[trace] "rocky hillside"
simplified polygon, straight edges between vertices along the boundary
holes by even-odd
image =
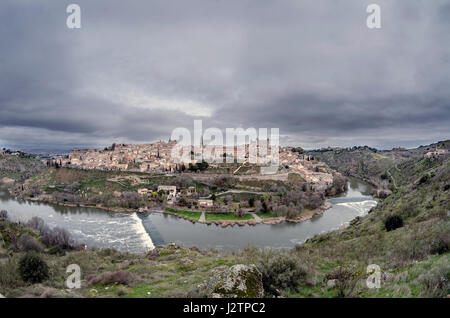
[[[423,159],[426,154],[435,150],[440,149],[450,151],[450,139],[433,144],[412,149],[404,149],[398,148],[391,150],[379,150],[365,146],[341,149],[342,148],[328,148],[310,151],[307,153],[324,162],[332,168],[348,176],[356,177],[366,181],[381,189],[385,189],[394,190],[396,186],[392,176],[398,169],[399,164],[410,159]]]
[[[10,179],[16,181],[23,181],[31,176],[35,175],[45,167],[45,166],[41,161],[36,159],[34,156],[20,152],[0,151],[0,183],[3,178]]]

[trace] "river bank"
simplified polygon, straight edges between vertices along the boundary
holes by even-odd
[[[285,249],[292,248],[317,234],[334,230],[348,223],[357,216],[365,215],[377,202],[365,194],[366,185],[357,182],[353,182],[346,193],[337,198],[329,199],[329,209],[324,213],[320,210],[306,211],[297,222],[287,221],[283,218],[267,218],[271,214],[259,215],[261,222],[232,222],[228,220],[224,222],[209,221],[202,223],[198,221],[194,222],[173,214],[163,213],[161,207],[155,208],[151,211],[141,212],[131,209],[116,209],[112,211],[106,208],[81,206],[67,203],[61,205],[40,202],[35,199],[31,200],[18,200],[14,198],[5,191],[0,191],[0,210],[6,210],[13,221],[25,223],[35,216],[42,218],[49,226],[66,228],[78,243],[97,248],[114,248],[121,251],[140,253],[147,251],[149,247],[163,245],[173,242],[182,246],[198,246],[199,248],[225,250],[241,250],[249,245],[263,248],[268,247],[279,249]],[[222,227],[222,223],[227,224]]]
[[[316,216],[322,215],[327,210],[333,206],[327,199],[325,202],[320,208],[312,210],[304,210],[298,217],[289,219],[284,216],[278,216],[262,218],[256,217],[257,218],[237,220],[221,219],[210,221],[199,218],[196,219],[182,214],[177,211],[170,211],[171,207],[163,205],[156,208],[150,208],[146,207],[137,209],[126,208],[122,207],[106,207],[100,204],[90,205],[77,203],[63,202],[56,201],[51,199],[51,196],[46,195],[42,195],[32,198],[19,198],[8,188],[8,192],[14,199],[56,205],[67,207],[78,208],[90,208],[97,209],[109,212],[120,213],[162,213],[169,214],[182,219],[195,223],[199,222],[209,225],[214,224],[223,228],[230,226],[241,226],[248,225],[253,226],[257,224],[261,224],[272,225],[284,222],[300,223],[311,219]],[[229,213],[205,211],[196,211],[192,210],[191,213],[199,213],[220,215],[223,214],[225,215]],[[255,215],[255,213],[246,213],[248,214]]]

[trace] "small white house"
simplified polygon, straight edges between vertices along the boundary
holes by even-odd
[[[160,185],[162,186],[158,186],[158,192],[162,190],[168,194],[168,195],[175,196],[177,192],[177,190],[176,186],[172,186]]]
[[[198,203],[200,207],[212,207],[213,205],[213,200],[207,199],[202,199],[198,200]]]
[[[149,193],[149,190],[146,188],[141,188],[137,190],[138,194],[143,195],[145,195]]]

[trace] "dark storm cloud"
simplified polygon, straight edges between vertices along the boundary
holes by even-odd
[[[142,1],[74,1],[82,7],[82,29],[69,31],[65,25],[67,3],[59,1],[3,0],[0,4],[0,144],[46,144],[103,145],[115,142],[146,142],[169,137],[175,127],[191,128],[194,119],[204,119],[204,127],[279,127],[283,143],[298,144],[309,148],[330,145],[368,144],[376,147],[414,146],[448,138],[450,130],[450,45],[448,38],[450,7],[447,1],[299,1],[234,0]],[[382,30],[370,30],[365,26],[366,6],[373,2],[382,6]]]

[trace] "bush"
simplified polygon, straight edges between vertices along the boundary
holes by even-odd
[[[262,274],[263,287],[266,293],[277,296],[280,295],[280,290],[289,289],[296,291],[306,280],[307,273],[305,269],[298,259],[289,255],[273,257],[260,263],[259,268]]]
[[[121,270],[123,271],[109,272],[105,272],[98,275],[91,275],[87,277],[87,280],[90,285],[102,284],[105,285],[114,283],[121,284],[128,284],[132,278],[132,276],[130,272],[125,271]]]
[[[0,219],[5,220],[9,219],[8,218],[8,214],[6,210],[1,210],[0,213]]]
[[[425,285],[425,289],[420,295],[420,297],[427,297],[440,298],[445,297],[450,294],[450,265],[444,265],[442,266],[432,268],[424,274],[419,277],[418,280],[421,283]]]
[[[384,221],[384,224],[387,231],[391,231],[401,227],[403,226],[403,218],[399,215],[390,215],[392,216],[388,216]]]
[[[32,217],[28,222],[27,225],[37,230],[42,233],[50,229],[48,227],[45,223],[44,220],[40,218],[35,216],[36,217]]]
[[[420,185],[429,181],[430,177],[430,175],[426,174],[422,176],[419,181],[419,185]]]
[[[45,261],[37,254],[30,252],[22,257],[19,261],[19,265],[18,270],[19,274],[23,281],[31,283],[40,283],[45,280],[49,278],[49,268]]]
[[[336,280],[335,286],[338,291],[338,297],[345,297],[351,295],[361,275],[351,266],[341,266],[326,275],[327,280]]]
[[[296,208],[292,207],[288,207],[286,215],[286,219],[288,220],[292,220],[296,219],[299,215],[299,212]]]
[[[47,247],[59,246],[63,249],[72,249],[72,244],[70,235],[68,231],[64,229],[59,227],[55,227],[54,229],[49,228],[45,223],[44,220],[38,217],[33,217],[28,223],[29,226],[37,230],[41,233],[42,237],[42,241]]]
[[[72,247],[71,242],[70,235],[67,230],[66,230],[62,228],[56,227],[52,230],[50,230],[44,233],[43,232],[42,242],[48,246],[59,246],[64,249],[69,249]]]
[[[440,255],[449,252],[450,248],[450,234],[448,233],[442,233],[432,241],[430,251],[431,254],[438,254]]]
[[[245,215],[245,213],[242,208],[240,208],[235,211],[235,215],[240,218],[243,218]]]
[[[18,240],[16,243],[16,248],[20,251],[24,251],[26,252],[31,251],[40,252],[43,250],[43,246],[34,238],[27,234],[23,234]]]
[[[48,249],[48,253],[52,255],[63,256],[67,255],[66,254],[66,252],[61,246],[57,245],[56,246],[52,246],[52,247]]]
[[[17,262],[11,259],[6,262],[2,264],[1,262],[0,265],[0,287],[3,288],[15,288],[19,286],[21,282],[21,280],[17,270]]]

